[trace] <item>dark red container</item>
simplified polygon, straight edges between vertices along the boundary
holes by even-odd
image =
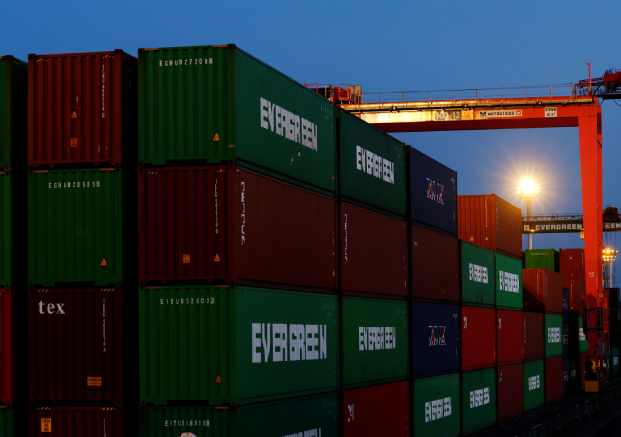
[[[13,371],[13,306],[12,293],[10,289],[0,289],[0,405],[10,406],[13,402],[13,382],[14,378]]]
[[[482,247],[503,252],[514,257],[521,258],[522,229],[521,224],[521,209],[515,206],[494,194],[488,195],[466,195],[458,196],[458,219],[459,239]]]
[[[342,289],[345,294],[353,294],[407,297],[409,290],[408,281],[407,223],[403,220],[389,216],[347,203],[341,203],[341,245]]]
[[[492,367],[496,366],[496,311],[493,309],[464,306],[462,309],[462,329],[461,333],[462,345],[462,370],[466,371]]]
[[[410,385],[408,381],[379,385],[344,391],[343,421],[344,437],[374,437],[378,436],[389,437],[410,437]]]
[[[412,279],[411,279],[413,295],[415,299],[440,301],[454,303],[460,303],[460,289],[459,274],[460,268],[459,245],[458,239],[449,234],[417,224],[411,224],[412,238],[412,254],[411,258],[412,268]]]
[[[30,400],[38,405],[60,401],[97,401],[113,403],[117,405],[121,404],[123,383],[123,305],[121,289],[29,289],[28,304],[28,321],[29,325],[28,346],[29,355],[28,366]]]
[[[129,154],[136,154],[137,63],[136,59],[119,50],[109,52],[45,55],[29,55],[28,118],[28,162],[31,167],[65,165],[93,166],[98,165],[120,165]]]
[[[585,291],[586,285],[584,280],[571,280],[569,288],[569,309],[574,312],[581,314],[584,310],[585,304]]]
[[[564,392],[564,387],[563,372],[564,366],[562,357],[557,357],[553,358],[545,358],[545,396],[546,402],[557,401],[562,399]]]
[[[500,366],[497,372],[497,419],[498,423],[503,423],[522,414],[523,404],[523,366],[521,363],[512,365]]]
[[[112,408],[84,407],[70,408],[40,408],[30,413],[29,422],[29,437],[123,437],[123,421],[120,411]]]
[[[584,249],[560,249],[560,266],[561,282],[562,288],[569,289],[569,310],[581,313],[584,309],[585,291],[585,280],[584,253]]]
[[[562,291],[560,274],[542,269],[531,269],[523,269],[524,307],[528,311],[539,311],[551,313],[562,313]]]
[[[544,355],[544,315],[539,313],[524,312],[524,357],[525,361],[534,361],[543,359]]]
[[[162,283],[180,281],[195,281],[264,284],[334,291],[336,286],[336,200],[330,197],[234,166],[203,166],[199,167],[173,167],[142,169],[140,173],[139,190],[139,276],[142,283]]]
[[[502,365],[520,363],[524,360],[524,338],[523,331],[524,321],[523,312],[518,310],[499,310],[497,312],[497,342],[498,352],[497,356],[498,366]]]

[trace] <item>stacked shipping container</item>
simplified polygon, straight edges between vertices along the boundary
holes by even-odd
[[[136,103],[136,60],[121,51],[49,55],[30,55],[28,70],[28,281],[27,316],[29,325],[28,338],[28,387],[30,435],[78,435],[91,428],[93,435],[122,435],[123,411],[131,422],[134,412],[128,409],[136,402],[132,382],[135,378],[136,360],[130,357],[135,348],[135,293],[132,237],[135,233],[133,211],[135,200],[133,196],[136,142],[135,135]],[[78,417],[78,429],[72,426]]]

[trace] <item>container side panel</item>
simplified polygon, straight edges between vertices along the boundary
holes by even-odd
[[[526,268],[538,268],[553,272],[558,272],[559,258],[559,252],[552,249],[532,249],[524,251],[524,263]]]
[[[524,404],[524,410],[526,411],[544,405],[545,397],[544,362],[540,359],[539,361],[524,362],[523,380]]]
[[[12,193],[13,187],[13,176],[9,174],[0,175],[0,287],[9,287],[13,285],[13,216],[14,212],[13,207],[13,197]]]
[[[462,309],[462,328],[461,332],[462,346],[462,369],[465,371],[486,368],[494,366],[496,362],[496,317],[495,310],[491,309],[464,306]]]
[[[29,412],[29,437],[81,437],[85,436],[92,437],[123,437],[123,419],[121,411],[109,408],[88,407],[74,408],[43,408]]]
[[[450,375],[440,376],[415,380],[413,394],[413,411],[412,415],[414,436],[435,436],[452,437],[460,435],[461,408],[460,395],[460,382],[459,373]]]
[[[497,406],[497,419],[498,423],[506,422],[522,414],[523,404],[523,364],[518,364],[503,366],[499,367],[497,373],[497,395],[498,399]]]
[[[522,265],[521,260],[496,253],[495,260],[496,306],[502,308],[522,309],[523,305]]]
[[[562,328],[562,316],[558,314],[549,314],[545,314],[545,321],[544,319],[545,329],[544,337],[545,343],[545,357],[557,357],[562,355],[562,339],[563,335]]]
[[[546,402],[551,402],[560,401],[564,394],[563,368],[564,366],[562,357],[556,357],[554,358],[547,358],[545,361],[545,398]]]
[[[490,250],[484,249],[468,243],[462,242],[461,247],[461,266],[462,300],[464,304],[487,305],[494,305],[495,301],[494,258],[494,253]]]
[[[13,365],[14,361],[13,322],[13,301],[12,290],[8,289],[0,289],[0,356],[3,358],[0,361],[0,405],[12,405],[14,397],[14,378]],[[5,410],[0,409],[0,414]],[[2,430],[2,425],[0,425],[0,430]]]
[[[544,348],[545,344],[544,337],[544,318],[543,314],[524,312],[524,334],[525,360],[528,361],[541,360],[544,356]]]
[[[493,425],[496,421],[496,368],[480,370],[464,373],[462,379],[462,392],[463,434],[469,434]]]
[[[524,321],[524,312],[516,310],[499,310],[497,312],[497,330],[498,364],[502,365],[520,363],[524,360],[524,335],[523,331]]]
[[[8,437],[16,437],[15,430],[15,413],[13,409],[5,408],[0,408],[0,435]]]

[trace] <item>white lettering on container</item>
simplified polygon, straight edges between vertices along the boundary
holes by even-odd
[[[425,423],[427,423],[439,420],[448,417],[452,415],[452,401],[451,397],[446,397],[444,398],[425,402]]]
[[[561,341],[561,328],[559,327],[549,327],[548,330],[548,336],[547,334],[548,343],[560,343]]]
[[[471,263],[469,263],[469,280],[475,282],[486,284],[488,284],[488,269],[487,267]]]
[[[443,206],[445,205],[444,198],[444,194],[445,186],[439,182],[427,177],[426,176],[426,181],[427,185],[426,194],[427,199],[428,199]]]
[[[215,305],[215,297],[165,297],[160,299],[160,305],[164,306],[183,305]]]
[[[176,67],[198,65],[211,65],[214,63],[213,58],[209,57],[204,58],[185,58],[162,60],[159,61],[159,68],[166,67]]]
[[[295,433],[283,435],[282,437],[321,437],[322,435],[322,429],[320,428],[314,428],[312,429],[311,429]]]
[[[394,167],[394,162],[384,158],[368,150],[361,146],[357,145],[356,148],[356,169],[366,174],[374,177],[384,182],[391,184],[395,184]]]
[[[260,125],[261,127],[287,139],[315,151],[318,151],[318,125],[262,97],[260,97]]]
[[[251,345],[252,349],[252,363],[257,364],[272,362],[287,362],[321,360],[327,359],[327,325],[313,324],[258,323],[254,321],[251,325],[252,335]]]
[[[528,391],[534,391],[540,389],[541,385],[540,379],[540,375],[536,375],[528,377]]]
[[[207,428],[210,427],[210,419],[187,418],[189,419],[179,418],[164,418],[163,421],[163,425],[165,428],[176,427],[203,427]],[[185,434],[181,434],[182,437]],[[193,434],[185,433],[191,435]]]
[[[358,327],[358,351],[375,351],[392,350],[396,349],[396,327]]]
[[[507,272],[501,270],[499,273],[499,288],[501,292],[519,293],[519,289],[520,283],[519,278],[519,274]]]
[[[490,391],[489,387],[473,390],[469,392],[469,403],[471,409],[481,407],[490,404]]]
[[[65,189],[80,189],[84,188],[91,189],[101,188],[102,184],[100,180],[79,180],[75,181],[52,181],[48,182],[48,190]]]
[[[429,347],[443,346],[447,346],[446,339],[446,333],[447,327],[443,325],[427,325],[430,330],[429,341]]]

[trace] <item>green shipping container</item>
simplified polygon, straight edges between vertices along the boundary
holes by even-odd
[[[35,172],[28,175],[28,277],[30,286],[53,286],[60,283],[93,283],[98,286],[120,285],[123,281],[123,186],[121,170],[54,170],[47,172]]]
[[[8,174],[0,174],[0,287],[12,287],[13,266],[12,259],[13,216],[12,189],[12,176]]]
[[[380,131],[375,127],[340,109],[337,114],[340,125],[339,157],[340,167],[340,190],[343,197],[403,216],[407,214],[406,204],[407,200],[406,146],[395,138]]]
[[[494,425],[496,421],[496,372],[495,368],[486,369],[463,373],[462,386],[463,434],[469,434],[485,428]]]
[[[343,299],[343,383],[348,387],[407,379],[409,375],[408,303],[404,301],[348,297]]]
[[[539,268],[555,272],[559,272],[559,254],[556,250],[550,249],[534,249],[525,251],[524,255],[525,261],[525,268]]]
[[[494,268],[494,252],[465,242],[461,242],[461,266],[462,288],[462,299],[463,303],[479,305],[494,305],[495,301]]]
[[[18,60],[11,56],[0,56],[0,169],[7,169],[13,166],[14,152],[18,150],[24,154],[26,149],[26,136],[27,74],[27,64]]]
[[[141,399],[144,403],[161,404],[171,401],[199,401],[214,404],[239,404],[267,399],[336,390],[338,365],[337,296],[255,288],[218,286],[208,287],[177,287],[148,288],[140,291],[140,387]]]
[[[3,407],[0,407],[0,437],[14,437],[14,411],[11,409]]]
[[[152,437],[206,436],[213,437],[276,437],[291,436],[336,437],[338,433],[338,400],[336,392],[315,397],[291,399],[243,406],[238,408],[192,407],[177,406],[173,407],[148,407],[143,409],[140,437]]]
[[[578,329],[579,347],[579,351],[583,353],[588,352],[589,346],[585,333],[584,329],[583,320],[582,316],[578,316]]]
[[[496,306],[501,308],[518,309],[523,309],[522,260],[496,253],[495,258],[496,298]]]
[[[524,409],[525,411],[533,409],[544,404],[545,398],[544,362],[543,360],[524,363],[523,377]]]
[[[446,375],[415,380],[413,394],[414,398],[413,403],[414,436],[452,437],[460,435],[460,423],[461,419],[460,406],[460,379],[459,374]]]
[[[556,357],[562,355],[562,315],[558,314],[545,314],[545,357]]]
[[[214,163],[238,159],[252,166],[331,191],[336,189],[336,144],[334,106],[325,99],[232,45],[145,49],[139,51],[139,159],[142,163],[158,165],[179,161],[202,160]]]

